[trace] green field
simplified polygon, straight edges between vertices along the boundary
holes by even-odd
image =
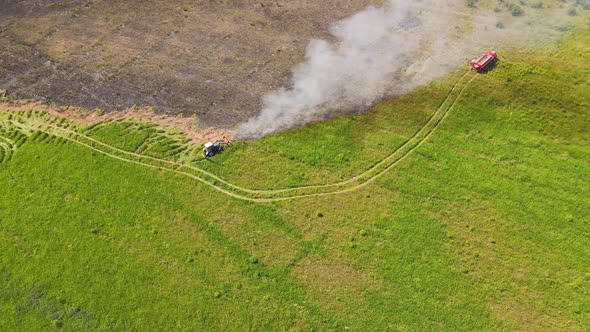
[[[497,68],[480,75],[461,69],[397,99],[382,102],[363,115],[340,117],[246,142],[237,142],[210,161],[201,159],[198,148],[173,129],[126,119],[85,126],[38,111],[0,111],[0,330],[242,330],[580,330],[590,330],[590,31],[587,27],[567,32],[558,46],[527,50],[503,50]]]

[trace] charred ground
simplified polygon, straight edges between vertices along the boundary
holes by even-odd
[[[120,110],[134,105],[152,107],[160,113],[197,115],[204,126],[228,126],[247,119],[259,110],[261,95],[287,83],[292,66],[302,60],[305,47],[311,37],[328,37],[329,24],[370,4],[382,4],[380,0],[333,0],[320,2],[306,0],[278,1],[179,1],[172,3],[157,0],[136,2],[112,1],[16,1],[2,0],[0,16],[0,89],[5,90],[8,97],[15,99],[32,99],[59,104],[101,109],[105,111]]]

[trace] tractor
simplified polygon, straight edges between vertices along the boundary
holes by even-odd
[[[215,155],[223,151],[224,147],[225,146],[229,145],[229,142],[221,141],[223,140],[218,140],[218,141],[206,143],[203,148],[203,157],[206,159]]]

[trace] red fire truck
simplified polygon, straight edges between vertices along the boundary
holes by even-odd
[[[495,51],[488,51],[478,58],[471,60],[471,64],[473,68],[479,72],[483,71],[487,66],[493,63],[497,60],[497,55]]]

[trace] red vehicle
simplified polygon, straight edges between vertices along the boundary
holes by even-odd
[[[497,55],[495,51],[489,51],[484,53],[481,57],[471,60],[471,64],[473,68],[479,72],[483,71],[487,66],[493,63],[497,60]]]

